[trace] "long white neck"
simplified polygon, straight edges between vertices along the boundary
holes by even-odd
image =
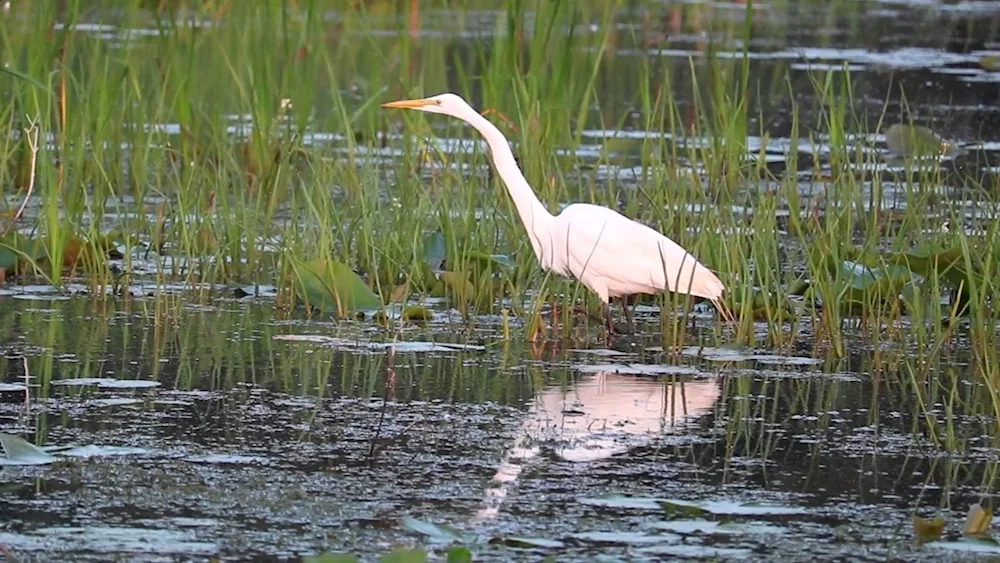
[[[543,256],[543,248],[550,248],[549,240],[553,215],[545,208],[528,183],[516,162],[507,140],[493,124],[470,108],[469,115],[463,117],[467,122],[480,132],[488,144],[495,168],[512,199],[523,223],[536,256],[544,266],[551,257]]]

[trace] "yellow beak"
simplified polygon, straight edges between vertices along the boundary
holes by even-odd
[[[386,103],[381,106],[385,108],[408,109],[414,109],[430,105],[434,105],[436,101],[429,99],[414,99],[412,100],[403,100]]]

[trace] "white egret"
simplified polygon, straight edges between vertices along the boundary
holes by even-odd
[[[554,217],[540,201],[518,167],[507,140],[499,130],[458,95],[445,93],[428,98],[397,101],[383,104],[385,108],[411,109],[455,117],[471,125],[486,139],[496,170],[506,187],[525,227],[535,255],[544,269],[560,275],[574,277],[599,296],[604,304],[609,330],[615,329],[611,319],[610,298],[642,293],[654,294],[664,290],[710,299],[725,317],[731,316],[721,299],[725,286],[714,273],[700,263],[681,246],[655,230],[606,207],[581,203],[571,204]]]

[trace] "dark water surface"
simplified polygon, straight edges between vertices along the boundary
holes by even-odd
[[[438,302],[431,324],[404,330],[392,355],[384,344],[393,338],[372,322],[335,322],[279,317],[272,297],[235,298],[231,289],[136,291],[134,298],[100,300],[8,285],[0,289],[0,430],[44,446],[73,446],[50,465],[0,467],[0,546],[20,560],[286,559],[328,550],[352,551],[371,558],[398,545],[423,545],[440,554],[448,539],[407,528],[406,517],[455,527],[480,561],[538,560],[553,554],[558,561],[715,559],[728,560],[943,560],[1000,556],[995,544],[957,542],[965,513],[973,502],[992,503],[998,456],[991,393],[972,370],[969,350],[959,346],[929,358],[923,349],[888,350],[856,337],[845,359],[829,360],[810,346],[808,333],[792,351],[737,350],[718,345],[711,315],[701,315],[683,348],[663,353],[655,315],[643,335],[618,339],[606,349],[595,331],[579,342],[539,345],[504,340],[498,319],[478,318],[467,324]],[[754,74],[784,74],[807,101],[813,91],[807,73],[837,67],[853,74],[859,113],[873,128],[884,106],[891,122],[903,116],[902,84],[909,110],[948,139],[980,144],[954,164],[993,178],[1000,141],[1000,73],[982,68],[981,59],[1000,53],[996,2],[873,2],[832,21],[817,21],[804,6],[783,15],[764,11],[774,25],[752,42]],[[639,73],[627,60],[652,53],[686,67],[704,37],[654,31],[618,54],[622,66],[605,66],[599,85],[610,108]],[[915,546],[910,517],[946,515],[945,544]],[[762,128],[779,165],[789,148],[787,115],[771,107]],[[609,137],[635,137],[639,123],[623,123],[625,131],[587,130],[596,152]],[[454,39],[441,21],[442,39],[461,51],[471,39]],[[646,29],[634,13],[621,19],[622,28]],[[720,4],[713,8],[742,19],[742,10]],[[803,122],[817,123],[803,104]],[[668,2],[661,24],[673,17]]]
[[[931,404],[923,413],[890,382],[904,370],[873,370],[863,353],[835,363],[794,355],[694,346],[664,355],[651,337],[621,338],[610,348],[538,350],[517,342],[505,343],[485,322],[472,334],[448,320],[443,308],[429,327],[407,330],[391,360],[372,324],[278,321],[267,298],[232,299],[218,292],[197,306],[190,296],[168,305],[169,296],[93,304],[88,299],[48,300],[1,296],[5,391],[0,392],[0,429],[55,446],[76,446],[52,465],[3,467],[0,509],[5,521],[0,540],[19,557],[101,559],[129,554],[140,561],[177,557],[288,557],[330,549],[376,554],[401,544],[438,545],[401,524],[405,516],[456,527],[482,560],[533,560],[552,552],[559,560],[696,558],[914,560],[930,557],[929,547],[913,547],[909,514],[943,507],[956,527],[968,505],[991,495],[996,456],[988,419],[963,413],[959,405]],[[556,547],[514,548],[496,542],[511,535],[554,541]],[[665,510],[657,499],[711,503],[708,512]],[[150,326],[145,314],[156,307],[179,307],[164,326]],[[461,337],[469,347],[449,350],[430,341],[453,341]],[[940,373],[941,381],[976,388],[963,377]],[[28,367],[31,394],[18,389]],[[84,386],[65,384],[97,377]]]

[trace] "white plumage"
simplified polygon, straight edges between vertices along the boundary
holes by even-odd
[[[493,164],[508,190],[527,232],[533,249],[543,268],[558,274],[574,277],[597,294],[607,306],[611,298],[640,293],[654,294],[664,290],[710,299],[724,315],[730,316],[721,300],[725,287],[718,277],[679,245],[660,233],[609,208],[588,204],[572,204],[555,217],[541,203],[519,169],[506,139],[499,130],[457,95],[447,93],[428,98],[387,103],[383,107],[413,109],[452,116],[467,122],[481,133],[490,148]]]

